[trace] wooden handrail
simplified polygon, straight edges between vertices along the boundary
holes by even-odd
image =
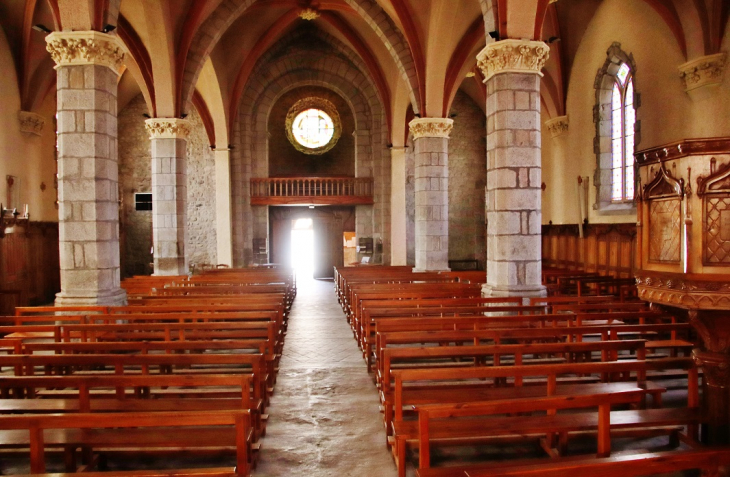
[[[251,178],[250,194],[253,205],[271,200],[284,200],[290,203],[327,201],[332,203],[343,202],[372,203],[374,190],[373,178],[341,177],[276,177],[272,178]]]

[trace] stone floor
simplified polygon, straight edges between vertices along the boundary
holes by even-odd
[[[331,477],[360,476],[387,477],[396,475],[395,466],[387,448],[377,392],[336,297],[332,281],[306,280],[299,279],[298,294],[291,311],[288,330],[274,394],[268,411],[270,416],[266,436],[263,440],[259,464],[254,473],[255,477],[296,476]]]

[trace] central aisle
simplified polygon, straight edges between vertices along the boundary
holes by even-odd
[[[258,467],[254,472],[255,477],[301,476],[312,477],[339,477],[348,476],[389,477],[397,474],[393,461],[387,448],[377,392],[336,297],[332,281],[306,280],[298,279],[298,293],[291,311],[286,339],[274,394],[268,411],[270,418],[262,445]]]

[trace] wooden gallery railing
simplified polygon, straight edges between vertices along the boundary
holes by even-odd
[[[366,205],[373,204],[373,178],[337,177],[293,177],[291,178],[257,178],[251,179],[251,205]]]

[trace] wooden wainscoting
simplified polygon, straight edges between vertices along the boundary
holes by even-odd
[[[20,293],[0,293],[0,314],[10,314],[15,306],[44,304],[53,302],[56,293],[60,291],[60,278],[58,232],[58,224],[49,222],[31,222],[27,228],[16,227],[8,230],[4,237],[0,239],[0,291],[11,291],[16,290]]]
[[[579,230],[577,225],[542,225],[542,243],[543,265],[547,267],[578,269],[605,275],[612,275],[618,278],[628,278],[634,276],[634,271],[638,268],[637,259],[637,229],[635,223],[627,224],[612,224],[584,225],[584,238],[579,238]]]

